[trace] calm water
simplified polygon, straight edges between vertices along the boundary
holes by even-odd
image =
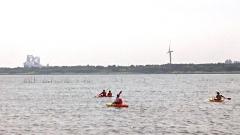
[[[50,134],[54,135],[69,134],[100,134],[109,135],[120,134],[124,135],[129,134],[197,134],[220,134],[224,135],[231,134],[240,134],[240,75],[94,75],[64,76],[55,75],[57,76],[0,76],[0,134],[8,135],[9,134],[20,134],[24,135],[29,134]],[[114,98],[101,99],[93,97],[103,89],[111,89],[114,95],[120,90],[123,90],[122,96],[124,100],[130,107],[126,109],[107,108],[105,104],[114,100]],[[216,90],[220,90],[222,94],[233,99],[222,103],[212,103],[208,102],[208,98],[214,95]]]

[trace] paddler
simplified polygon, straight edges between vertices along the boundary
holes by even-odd
[[[104,90],[103,89],[102,93],[99,94],[100,97],[106,97],[107,95],[106,91]]]
[[[221,98],[225,99],[225,97],[221,95],[220,96],[220,92],[216,92],[217,94],[214,100],[218,100],[219,101],[223,99]]]
[[[112,93],[109,89],[109,91],[107,95],[108,97],[112,97]]]
[[[123,102],[121,98],[120,97],[120,96],[122,92],[121,90],[118,95],[117,93],[117,96],[114,102],[112,103],[115,104],[122,104]]]

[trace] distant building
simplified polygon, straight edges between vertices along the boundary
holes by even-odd
[[[227,59],[225,62],[225,64],[233,64],[232,60],[231,59]]]
[[[25,61],[24,64],[25,69],[26,68],[30,68],[34,67],[39,68],[43,66],[40,64],[40,57],[35,57],[32,55],[27,55],[26,63]]]

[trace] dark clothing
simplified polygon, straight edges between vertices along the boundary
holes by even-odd
[[[216,100],[223,100],[221,99],[225,97],[221,95],[217,95],[216,98]]]

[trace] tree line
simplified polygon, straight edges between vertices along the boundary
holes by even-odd
[[[227,64],[220,63],[216,64],[175,64],[153,65],[142,65],[120,66],[115,65],[103,66],[89,66],[91,65],[83,66],[54,66],[50,67],[32,68],[25,68],[21,67],[13,68],[0,68],[0,74],[3,75],[13,75],[18,74],[31,75],[44,74],[42,75],[55,74],[172,74],[177,73],[175,74],[194,73],[240,73],[240,64]]]

